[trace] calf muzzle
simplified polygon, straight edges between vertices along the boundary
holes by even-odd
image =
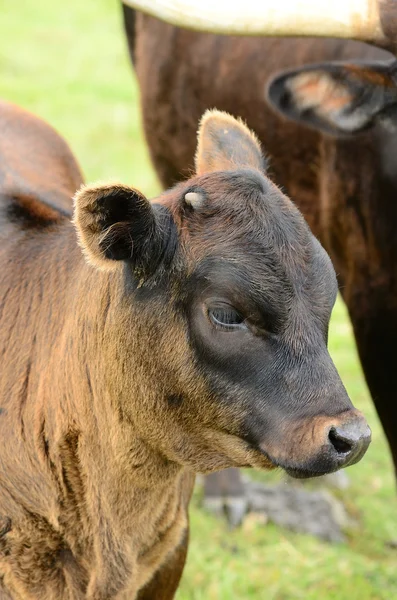
[[[320,476],[357,463],[364,455],[371,441],[371,431],[363,415],[358,410],[348,410],[333,417],[323,415],[307,417],[283,428],[282,441],[278,437],[278,444],[274,439],[272,444],[266,443],[260,444],[260,448],[271,460],[274,464],[283,468],[292,476],[300,478]]]

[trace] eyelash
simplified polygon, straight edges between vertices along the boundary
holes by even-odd
[[[218,305],[207,309],[208,316],[212,324],[217,328],[226,331],[233,331],[247,329],[247,326],[245,325],[243,316],[232,306],[226,304],[224,305]]]

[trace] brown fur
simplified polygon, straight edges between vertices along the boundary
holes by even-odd
[[[331,471],[360,459],[369,443],[369,430],[362,416],[354,411],[326,349],[326,330],[336,291],[335,276],[330,261],[291,202],[258,169],[258,143],[244,125],[216,113],[205,117],[196,161],[208,172],[172,189],[151,203],[134,189],[120,185],[83,186],[75,197],[74,228],[66,212],[67,200],[81,183],[77,167],[61,138],[44,123],[18,109],[5,105],[4,119],[11,127],[12,137],[0,142],[1,165],[6,175],[0,196],[0,295],[1,408],[0,413],[0,583],[0,598],[48,600],[172,599],[178,584],[186,555],[188,528],[187,509],[196,472],[210,472],[232,466],[283,467],[304,476]],[[214,295],[236,303],[248,322],[229,334],[209,318]],[[240,169],[210,171],[229,162],[232,147],[226,141],[223,153],[224,121],[229,121],[246,152]],[[340,452],[330,437],[335,427],[345,427],[354,437],[351,452]],[[39,137],[40,155],[32,153],[28,134],[32,130]],[[8,163],[8,149],[19,146],[21,163]],[[183,199],[194,191],[204,199],[196,206]],[[301,418],[299,436],[310,435],[304,446],[294,434]],[[28,188],[31,201],[19,193]],[[205,139],[207,126],[211,132],[211,142]]]
[[[95,349],[87,336],[88,330],[111,319],[110,280],[101,279],[84,263],[68,218],[62,214],[72,208],[71,197],[81,182],[78,168],[64,141],[46,124],[18,108],[2,102],[0,113],[1,127],[6,126],[8,135],[0,141],[1,167],[4,173],[0,206],[19,204],[21,211],[19,222],[0,213],[2,242],[0,253],[2,268],[0,319],[1,389],[0,437],[5,441],[1,454],[0,512],[3,524],[0,539],[0,598],[53,600],[87,598],[108,600],[113,597],[131,599],[151,578],[169,551],[178,545],[188,529],[186,511],[194,476],[179,473],[164,459],[151,457],[151,451],[128,434],[128,422],[111,403],[105,408],[109,392],[100,388],[101,378],[95,376],[97,366],[82,358]],[[167,585],[176,590],[185,558],[183,551]],[[95,281],[100,299],[95,308],[87,305],[87,297]],[[25,229],[25,214],[34,216],[35,228]],[[20,192],[25,190],[38,195],[27,199]],[[18,147],[19,165],[10,151]],[[154,492],[146,487],[152,482],[157,484]],[[138,445],[132,455],[129,447]],[[89,405],[84,399],[93,398]]]
[[[226,113],[214,110],[206,112],[200,122],[197,148],[195,160],[195,170],[198,175],[219,170],[232,170],[244,166],[264,170],[264,161],[259,142],[253,132],[249,130],[241,120],[237,120]],[[214,153],[214,139],[217,140],[218,151]],[[222,127],[222,136],[219,135],[219,127],[220,123]],[[230,154],[225,153],[226,148],[232,149]],[[244,142],[247,135],[247,143]]]
[[[103,184],[99,184],[92,186],[82,186],[75,197],[75,204],[74,221],[76,225],[79,243],[89,263],[103,270],[111,270],[121,268],[122,264],[116,261],[110,261],[105,259],[98,245],[98,235],[99,233],[100,243],[106,242],[106,237],[112,239],[112,229],[114,232],[114,226],[104,234],[101,229],[100,220],[100,216],[95,209],[98,193],[106,193],[106,191],[115,188],[121,190],[125,188],[122,184],[112,183]],[[148,201],[137,191],[143,204]],[[121,224],[118,224],[119,228]]]
[[[54,218],[54,212],[50,205],[54,201],[58,208],[58,217],[60,212],[70,213],[70,193],[77,189],[82,184],[82,175],[73,155],[64,140],[48,125],[44,128],[41,120],[24,110],[14,105],[0,100],[0,109],[2,117],[1,142],[1,149],[4,159],[0,164],[1,193],[14,195],[20,197],[23,202],[29,201],[34,203],[39,197],[41,206],[37,203],[34,210],[39,211],[49,210],[49,218]],[[48,177],[43,180],[42,173],[48,173]],[[28,143],[29,152],[25,151]]]

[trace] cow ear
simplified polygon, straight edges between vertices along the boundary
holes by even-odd
[[[79,242],[88,261],[99,269],[106,270],[116,270],[124,261],[131,264],[134,272],[139,279],[145,279],[153,274],[170,250],[170,236],[175,246],[175,226],[170,213],[165,207],[151,204],[139,191],[127,186],[117,184],[113,185],[104,185],[84,186],[77,193],[74,200],[75,204],[74,221],[78,234]]]
[[[266,162],[261,150],[260,144],[254,133],[241,121],[224,112],[213,110],[207,110],[203,116],[199,125],[197,150],[195,160],[196,172],[198,176],[215,171],[234,170],[245,167],[265,171],[266,167]]]
[[[327,63],[310,66],[282,73],[270,82],[267,92],[269,103],[286,117],[333,135],[353,134],[371,127],[381,115],[396,119],[397,97],[397,88],[392,76],[392,63],[362,64]]]

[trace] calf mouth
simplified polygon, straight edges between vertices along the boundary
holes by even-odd
[[[265,441],[254,440],[246,435],[242,436],[219,430],[208,429],[209,439],[212,445],[216,437],[218,450],[229,462],[224,466],[249,467],[267,471],[280,468],[296,479],[304,479],[317,477],[331,473],[356,463],[363,457],[371,441],[371,431],[363,415],[355,409],[351,409],[333,417],[319,416],[294,423],[294,427],[283,431]],[[294,438],[300,441],[294,443]]]
[[[323,470],[314,470],[311,468],[304,466],[290,466],[283,462],[275,459],[268,454],[264,449],[260,447],[256,447],[255,450],[261,454],[268,461],[272,463],[274,468],[283,470],[290,476],[296,479],[308,479],[325,475],[340,469],[338,467],[333,469],[327,468]],[[252,466],[256,467],[259,465],[254,465]]]
[[[289,469],[287,468],[283,470],[291,477],[297,479],[308,479],[320,477],[334,472],[338,470],[340,469],[336,469],[332,471],[327,471],[323,473],[317,472],[308,471],[295,469],[293,468]]]
[[[277,460],[271,457],[267,452],[260,448],[259,447],[259,452],[269,461],[273,463],[274,467],[281,469],[287,473],[290,476],[296,479],[307,479],[319,477],[329,474],[351,465],[361,459],[361,456],[352,462],[345,462],[345,456],[341,457],[340,461],[336,461],[324,454],[314,460],[308,461],[307,465],[303,464],[299,465],[290,464],[286,461]]]

